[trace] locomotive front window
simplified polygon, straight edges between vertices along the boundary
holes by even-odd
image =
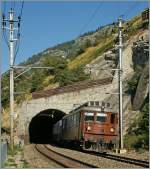
[[[103,113],[97,113],[97,116],[96,121],[99,122],[106,122],[107,115]]]
[[[89,112],[85,113],[85,121],[94,121],[94,113],[90,113]]]

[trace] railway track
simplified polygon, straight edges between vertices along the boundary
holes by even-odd
[[[63,154],[51,149],[52,148],[45,146],[47,145],[36,145],[35,147],[37,151],[43,155],[44,156],[58,164],[63,167],[68,168],[98,168],[98,166],[95,166],[87,163],[80,160],[78,160]],[[135,165],[144,167],[145,168],[149,168],[149,162],[147,161],[125,157],[117,155],[111,154],[107,154],[99,153],[84,151],[84,153],[94,155],[108,159],[113,160],[120,162],[127,163]]]
[[[137,165],[137,166],[141,166],[145,168],[149,168],[149,162],[147,161],[137,159],[126,157],[121,156],[107,153],[108,154],[99,153],[91,152],[83,151],[86,153],[102,157],[113,160],[126,163]]]
[[[103,154],[100,156],[104,156],[103,157],[118,161],[132,164],[144,167],[145,168],[149,168],[149,162],[147,161],[136,159],[131,158],[127,157],[120,156],[111,154]]]
[[[98,168],[98,167],[84,162],[70,157],[55,151],[44,145],[35,145],[36,150],[44,156],[49,159],[53,161],[63,167],[68,168]]]

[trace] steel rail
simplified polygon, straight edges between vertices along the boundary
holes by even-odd
[[[120,155],[107,154],[103,154],[100,156],[104,156],[103,157],[115,160],[128,163],[137,165],[147,168],[149,168],[149,162],[147,161],[136,159],[128,157],[118,156]]]
[[[141,166],[145,168],[149,168],[149,162],[147,161],[142,160],[138,159],[133,159],[135,158],[121,156],[107,153],[106,154],[97,152],[91,152],[84,150],[83,151],[83,152],[89,154],[98,156],[109,159],[122,162],[136,165]]]
[[[58,161],[53,158],[52,158],[41,150],[36,146],[38,145],[35,145],[35,149],[41,154],[45,157],[53,161],[61,166],[65,168],[70,168],[64,164],[62,164],[62,163]]]
[[[51,149],[45,145],[44,147],[53,152],[54,153],[59,154],[57,155],[63,156],[63,157],[76,162],[81,164],[87,167],[94,168],[99,168],[97,166],[84,162],[73,158],[63,154],[55,151]]]
[[[45,145],[43,145],[43,148],[47,149],[49,152],[48,154],[44,152],[43,153],[44,149],[43,151],[41,147],[40,149],[38,145],[35,145],[36,150],[49,159],[66,168],[76,168],[81,167],[81,165],[85,168],[98,168],[98,167],[84,162],[73,158],[60,153],[55,151],[51,149]],[[63,160],[60,160],[59,157],[63,158]],[[56,158],[57,156],[58,158],[58,159]]]

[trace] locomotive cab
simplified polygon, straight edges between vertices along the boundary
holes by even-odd
[[[117,121],[118,121],[117,117],[117,113],[112,112],[105,110],[105,111],[101,109],[98,107],[88,107],[88,109],[85,109],[82,113],[82,127],[84,140],[83,145],[83,149],[85,149],[97,151],[102,151],[115,148],[117,135]]]
[[[105,107],[103,103],[100,106],[100,102],[96,102],[92,101],[93,102],[88,102],[71,111],[68,115],[65,116],[59,121],[54,125],[53,132],[54,141],[55,141],[62,145],[66,145],[71,147],[76,146],[85,150],[101,152],[106,152],[115,148],[117,138],[118,134],[117,128],[118,114],[113,111],[109,106],[111,105],[107,104],[106,103],[107,107]]]

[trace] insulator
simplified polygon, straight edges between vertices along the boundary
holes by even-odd
[[[19,15],[18,18],[19,22],[21,19],[21,17]]]
[[[2,15],[3,21],[5,19],[5,15],[4,14]]]
[[[20,22],[18,22],[18,28],[20,28]]]
[[[18,38],[20,37],[20,33],[17,34]]]
[[[6,23],[3,19],[2,24],[3,30],[6,25]]]
[[[6,25],[5,24],[4,20],[2,23],[2,26]]]

